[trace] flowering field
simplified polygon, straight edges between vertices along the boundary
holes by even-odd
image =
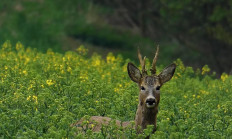
[[[76,52],[66,52],[65,54],[55,53],[50,49],[45,54],[29,48],[26,49],[19,43],[12,47],[8,41],[1,46],[0,55],[0,138],[67,138],[86,138],[127,137],[129,138],[142,137],[148,134],[149,129],[145,130],[145,135],[141,135],[137,136],[133,128],[125,131],[116,127],[113,122],[110,126],[102,128],[102,132],[94,133],[90,130],[84,131],[79,131],[70,125],[82,117],[86,117],[96,115],[106,116],[123,121],[133,121],[138,102],[138,86],[129,79],[126,68],[129,61],[124,59],[120,56],[115,57],[113,54],[109,54],[105,60],[98,55],[94,55],[90,58],[86,58],[87,50],[83,47],[78,48]],[[150,137],[155,138],[228,138],[232,137],[232,77],[226,74],[222,74],[220,79],[216,79],[214,76],[209,74],[210,69],[206,66],[199,70],[195,71],[190,67],[185,67],[180,60],[175,60],[178,66],[175,74],[172,80],[165,84],[161,89],[161,100],[159,106],[159,111],[157,121],[158,131]],[[158,66],[159,72],[164,66]],[[89,124],[87,119],[86,124]]]

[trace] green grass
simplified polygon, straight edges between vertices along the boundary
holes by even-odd
[[[113,124],[105,128],[99,133],[93,133],[90,129],[84,133],[78,130],[74,127],[69,126],[82,117],[87,116],[102,115],[124,121],[133,120],[138,102],[138,89],[136,84],[130,80],[127,74],[127,63],[131,60],[126,60],[121,57],[109,53],[105,60],[100,56],[95,54],[90,58],[85,57],[87,50],[83,47],[79,48],[76,52],[56,53],[49,49],[46,53],[39,52],[35,49],[29,48],[24,48],[19,42],[13,47],[8,41],[2,45],[0,52],[0,137],[5,138],[72,138],[77,136],[80,138],[103,138],[108,136],[115,137],[120,137],[124,136],[133,138],[137,137],[134,129],[128,129],[124,132]],[[185,67],[180,59],[175,62],[178,66],[175,74],[172,80],[165,84],[161,89],[161,98],[157,122],[158,128],[156,133],[150,137],[155,138],[228,138],[232,136],[232,108],[232,77],[224,73],[219,80],[212,75],[208,75],[209,69],[206,65],[200,70],[195,71],[190,67]],[[158,71],[163,70],[158,65]],[[149,134],[149,128],[145,133]],[[140,138],[145,135],[139,135]]]

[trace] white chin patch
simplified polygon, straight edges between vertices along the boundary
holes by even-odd
[[[155,107],[155,103],[154,103],[151,105],[150,106],[147,102],[146,104],[147,108],[154,108]]]

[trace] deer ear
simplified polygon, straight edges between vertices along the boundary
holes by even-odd
[[[130,76],[131,80],[137,83],[139,83],[141,78],[142,78],[142,76],[140,70],[135,66],[131,63],[128,63],[127,67],[129,78]]]
[[[158,76],[160,78],[161,84],[163,84],[168,81],[173,77],[176,67],[176,63],[175,65],[174,63],[170,65],[163,70]]]

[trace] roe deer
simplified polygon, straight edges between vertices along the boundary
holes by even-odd
[[[145,63],[146,57],[144,57],[143,60],[139,50],[138,51],[138,56],[140,63],[142,67],[142,71],[140,73],[140,70],[135,66],[131,63],[128,63],[127,69],[128,71],[129,76],[131,80],[138,84],[139,90],[140,88],[139,97],[139,102],[135,118],[135,128],[137,132],[138,133],[142,133],[143,129],[144,129],[149,125],[154,125],[153,134],[156,130],[156,122],[158,110],[158,106],[160,99],[160,88],[163,84],[171,79],[174,74],[176,66],[175,64],[172,64],[167,67],[158,75],[156,75],[156,63],[159,51],[159,47],[157,47],[156,53],[152,63],[152,66],[150,70],[152,75],[148,75],[145,67]],[[91,127],[93,131],[97,132],[101,130],[102,125],[108,125],[111,120],[112,119],[108,117],[96,116],[92,116],[89,120],[89,126],[94,123],[94,127]],[[118,120],[116,120],[116,125],[119,126],[128,127],[130,124],[130,122],[121,122]],[[81,120],[74,124],[73,125],[73,126],[77,126],[81,125],[84,119],[82,118]]]

